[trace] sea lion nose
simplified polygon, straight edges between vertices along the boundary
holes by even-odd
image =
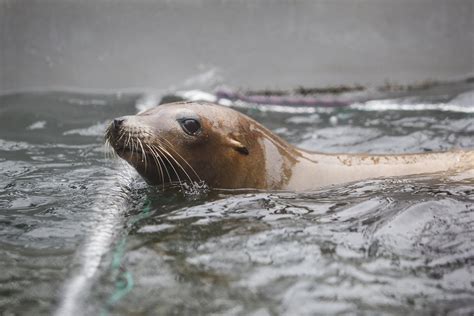
[[[113,120],[114,128],[117,129],[122,125],[125,120],[125,118],[123,117],[118,117],[120,118],[116,118]]]

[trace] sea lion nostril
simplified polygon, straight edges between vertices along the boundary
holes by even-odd
[[[126,120],[123,118],[117,118],[113,120],[114,128],[116,128],[116,129],[120,127],[123,123]]]

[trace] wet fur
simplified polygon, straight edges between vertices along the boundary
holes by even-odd
[[[211,187],[218,188],[251,188],[281,190],[311,190],[319,187],[371,178],[385,177],[468,169],[474,168],[474,151],[453,151],[441,153],[408,154],[400,155],[332,154],[313,153],[295,148],[252,119],[232,109],[208,103],[194,102],[181,102],[158,106],[133,116],[125,117],[126,123],[119,128],[110,125],[106,132],[106,139],[117,155],[132,165],[149,184],[164,186],[168,183],[177,183],[181,185],[203,181]],[[193,136],[186,135],[177,123],[181,117],[187,116],[200,118],[203,131]]]

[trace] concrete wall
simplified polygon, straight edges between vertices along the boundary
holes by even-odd
[[[132,0],[0,0],[0,92],[35,89],[59,89],[64,88],[102,90],[145,89],[164,88],[183,81],[190,76],[208,70],[216,70],[224,82],[233,86],[257,88],[292,88],[299,85],[316,86],[350,83],[382,83],[387,79],[403,83],[429,79],[447,79],[474,74],[474,0],[313,0],[289,1],[255,0],[187,0],[160,1]]]

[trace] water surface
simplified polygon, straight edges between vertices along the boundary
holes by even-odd
[[[178,187],[163,191],[146,186],[126,165],[105,159],[102,134],[109,119],[134,112],[143,96],[130,94],[103,95],[57,92],[12,94],[0,97],[0,270],[0,312],[13,314],[44,315],[65,311],[81,314],[161,314],[298,315],[335,314],[348,312],[398,314],[406,313],[469,314],[474,313],[474,225],[474,177],[472,173],[454,174],[450,173],[363,181],[304,193],[211,190],[195,195],[184,194]],[[393,153],[435,151],[456,148],[474,148],[474,85],[464,83],[432,91],[417,91],[385,100],[371,100],[344,108],[311,110],[301,113],[289,108],[272,109],[240,104],[235,108],[252,116],[292,143],[306,149],[325,152],[362,152]]]

